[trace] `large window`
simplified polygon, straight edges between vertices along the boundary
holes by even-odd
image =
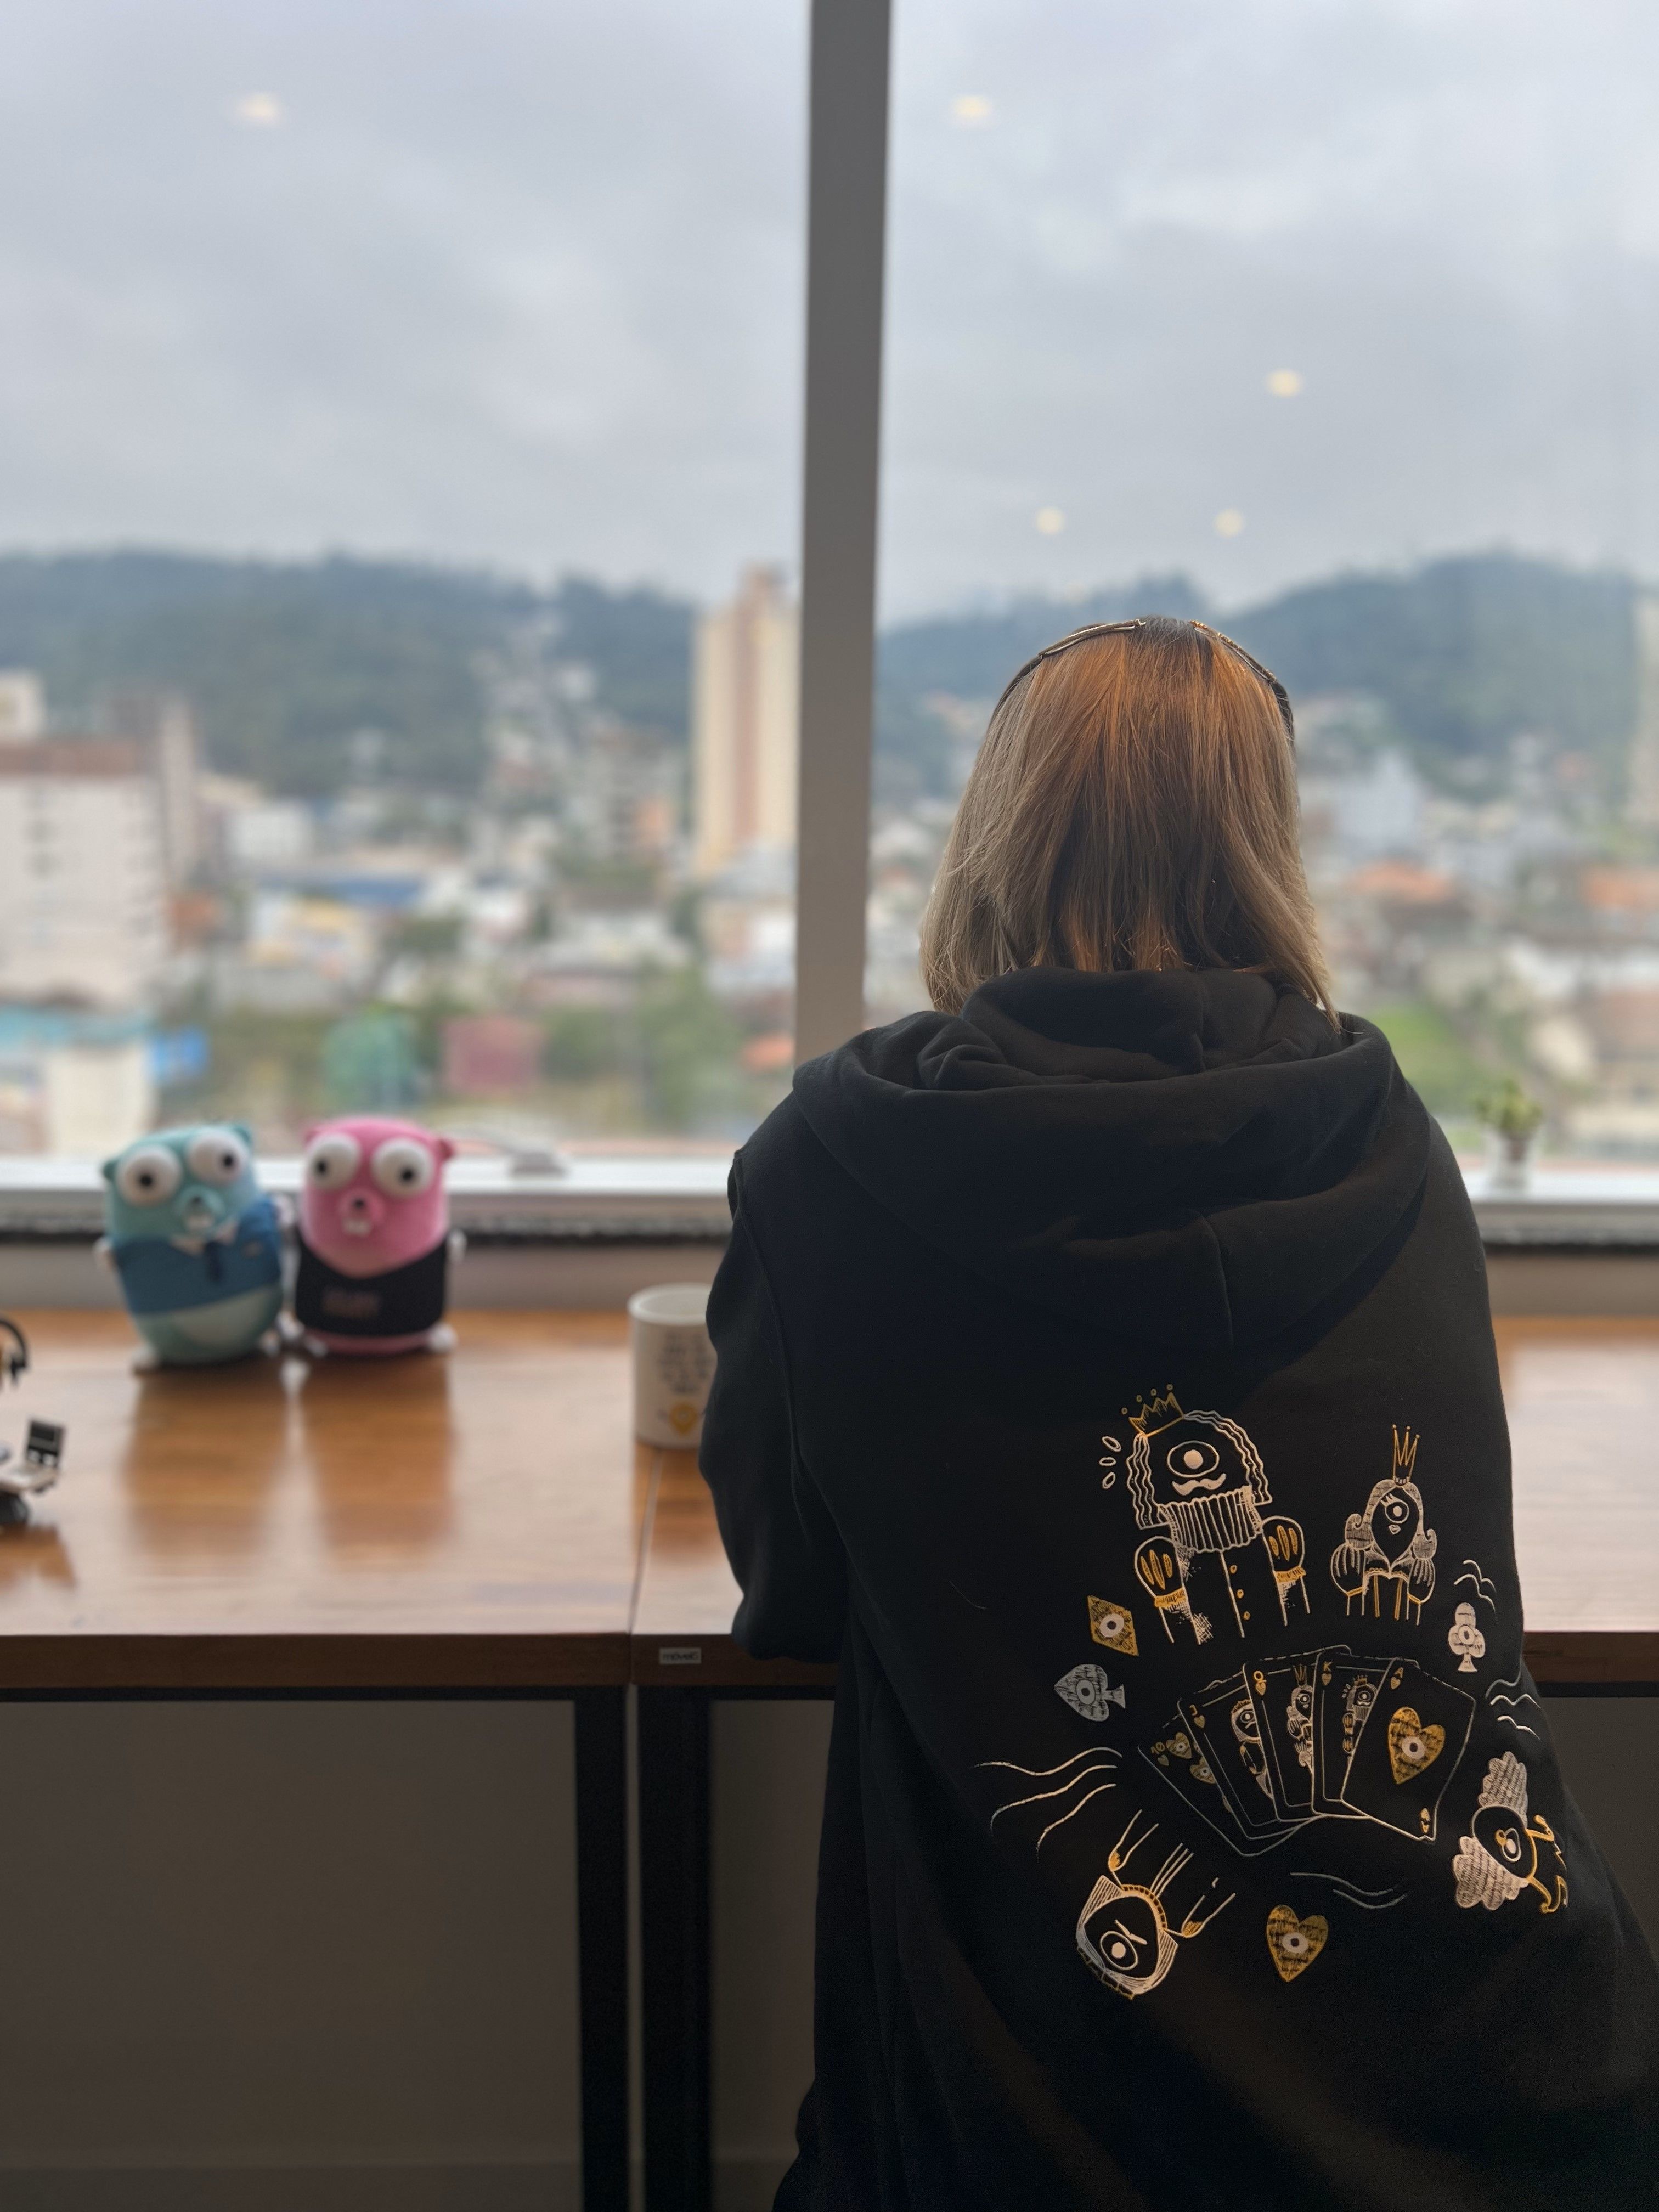
[[[792,1054],[808,0],[438,4],[20,1],[0,90],[0,181],[9,209],[0,318],[0,1149],[96,1152],[156,1114],[241,1113],[278,1149],[319,1109],[385,1104],[520,1141],[729,1143],[782,1091]],[[1280,671],[1297,704],[1307,856],[1346,1005],[1377,1019],[1467,1151],[1509,1078],[1539,1103],[1558,1155],[1659,1159],[1659,165],[1646,115],[1659,24],[1614,0],[1561,12],[1536,0],[1176,0],[1167,7],[909,0],[896,10],[875,772],[866,986],[872,1019],[916,1005],[915,929],[951,812],[999,686],[1029,650],[1085,618],[1139,611],[1205,613]],[[814,909],[801,953],[818,974],[857,965]],[[824,16],[854,48],[880,9],[851,0]],[[852,724],[808,746],[817,767],[863,742]]]
[[[870,991],[878,1016],[915,1004],[915,919],[991,698],[1025,653],[1082,620],[1140,611],[1206,614],[1281,672],[1298,707],[1307,858],[1346,1005],[1382,1022],[1431,1104],[1472,1152],[1479,1104],[1511,1075],[1548,1111],[1547,1143],[1559,1152],[1659,1158],[1659,149],[1651,126],[1659,16],[1613,0],[1563,9],[1539,0],[1175,0],[1159,7],[913,0],[897,14]]]
[[[322,1109],[397,1107],[513,1139],[728,1139],[746,1130],[787,1079],[793,966],[792,855],[806,67],[806,0],[634,0],[611,9],[568,0],[16,0],[0,86],[0,1150],[99,1153],[161,1115],[240,1114],[279,1151]]]

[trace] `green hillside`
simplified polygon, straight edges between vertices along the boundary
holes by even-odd
[[[1397,726],[1423,757],[1492,756],[1520,732],[1538,732],[1605,759],[1629,738],[1635,713],[1635,674],[1630,578],[1617,574],[1575,572],[1545,562],[1495,555],[1440,561],[1401,576],[1346,576],[1299,589],[1230,618],[1230,631],[1280,675],[1295,696],[1335,691],[1369,691],[1386,703]]]
[[[38,667],[60,720],[90,720],[104,692],[136,684],[177,685],[194,700],[214,765],[298,795],[326,794],[346,780],[351,734],[369,728],[386,734],[385,772],[415,785],[463,792],[476,787],[483,763],[481,661],[528,617],[551,618],[558,655],[591,668],[602,708],[683,743],[686,731],[693,606],[669,594],[568,577],[549,592],[489,572],[337,558],[310,562],[223,560],[161,552],[120,550],[56,556],[0,555],[0,665]],[[1511,737],[1531,730],[1615,763],[1632,724],[1635,684],[1629,578],[1494,554],[1438,562],[1403,574],[1337,576],[1229,617],[1233,633],[1280,673],[1296,695],[1361,690],[1381,699],[1404,738],[1429,768],[1501,757]],[[988,702],[1031,651],[1079,623],[1142,611],[1203,614],[1201,596],[1177,575],[1063,602],[1037,598],[890,627],[879,642],[876,739],[884,788],[895,797],[950,791],[959,751],[929,696]]]
[[[1065,602],[1029,596],[994,611],[946,615],[890,627],[878,641],[875,742],[885,785],[896,795],[906,788],[943,793],[950,788],[953,748],[945,723],[924,704],[931,694],[946,694],[964,701],[993,701],[1023,661],[1059,635],[1088,623],[1116,620],[1135,613],[1157,612],[1196,617],[1206,611],[1201,597],[1184,577],[1163,577]]]
[[[338,558],[308,563],[228,561],[143,550],[47,556],[0,555],[0,664],[39,669],[58,720],[92,722],[102,694],[131,684],[177,686],[193,701],[213,765],[297,795],[325,795],[346,781],[351,734],[369,728],[385,734],[384,773],[417,786],[465,792],[476,787],[484,761],[480,659],[530,615],[555,617],[560,653],[594,669],[601,703],[623,718],[684,732],[690,614],[688,605],[643,589],[617,592],[575,579],[550,594],[484,573]]]
[[[915,623],[889,631],[881,641],[877,741],[925,788],[940,789],[951,750],[942,723],[922,705],[930,690],[988,701],[1033,650],[1085,622],[1151,611],[1216,620],[1279,674],[1296,697],[1363,691],[1382,701],[1400,735],[1431,774],[1463,762],[1498,761],[1517,733],[1540,733],[1559,745],[1583,750],[1614,773],[1633,725],[1636,680],[1630,578],[1497,554],[1441,561],[1403,574],[1337,576],[1220,618],[1183,578],[1157,579],[1080,604],[1027,599],[1000,612]]]

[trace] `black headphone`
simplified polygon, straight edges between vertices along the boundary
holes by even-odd
[[[8,1346],[0,1355],[0,1369],[5,1381],[16,1383],[30,1365],[30,1355],[27,1339],[20,1324],[6,1315],[0,1313],[0,1330],[14,1340],[15,1348]]]
[[[1286,738],[1295,750],[1295,725],[1291,700],[1284,684],[1262,664],[1231,638],[1200,621],[1143,617],[1091,623],[1081,627],[1032,655],[1009,680],[997,702],[999,708],[1020,681],[1043,663],[1075,645],[1097,637],[1160,627],[1167,633],[1182,628],[1195,631],[1228,650],[1264,683],[1274,698]]]

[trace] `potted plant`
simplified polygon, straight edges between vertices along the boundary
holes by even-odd
[[[1513,1075],[1505,1076],[1493,1091],[1482,1095],[1474,1103],[1476,1116],[1490,1131],[1495,1142],[1488,1188],[1494,1192],[1517,1193],[1528,1188],[1533,1146],[1546,1114],[1543,1107]]]

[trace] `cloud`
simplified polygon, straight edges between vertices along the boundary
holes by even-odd
[[[613,10],[532,7],[527,0],[298,0],[277,11],[246,0],[83,0],[72,10],[19,0],[0,103],[0,193],[13,215],[0,239],[0,447],[9,542],[34,544],[138,540],[301,553],[337,545],[718,585],[752,556],[795,548],[804,270],[805,15],[724,0],[689,12],[658,0]],[[276,88],[284,127],[225,127],[248,83]]]
[[[10,544],[163,543],[300,553],[337,546],[659,580],[712,594],[746,557],[791,557],[796,546],[804,234],[805,0],[546,8],[527,0],[14,0],[0,108],[0,450]],[[1659,66],[1659,19],[1620,0],[1581,0],[1568,42],[1548,0],[1170,0],[1156,10],[1074,0],[910,0],[896,20],[882,577],[890,610],[1184,565],[1225,600],[1334,568],[1496,544],[1658,568],[1659,143],[1650,143],[1643,89]],[[1293,405],[1275,404],[1267,380],[1287,361],[1304,381]],[[1249,530],[1218,535],[1216,514],[1236,507]]]

